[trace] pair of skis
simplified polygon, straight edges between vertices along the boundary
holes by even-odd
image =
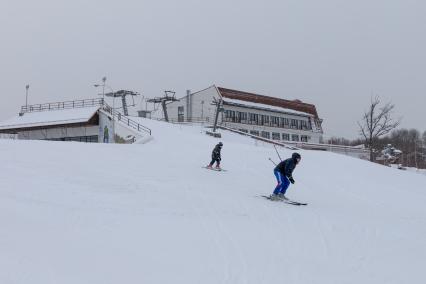
[[[281,202],[292,205],[299,206],[305,206],[309,203],[305,203],[288,199],[271,199],[271,197],[270,196],[262,195],[260,196],[263,197],[271,201]]]
[[[221,171],[226,172],[227,170],[220,168],[211,167],[211,168],[205,166],[201,167],[203,168],[216,171]]]

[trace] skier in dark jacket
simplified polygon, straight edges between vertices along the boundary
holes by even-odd
[[[294,184],[295,182],[293,178],[292,174],[296,166],[301,160],[301,155],[298,153],[293,153],[291,158],[285,160],[279,163],[274,169],[274,174],[276,178],[278,183],[272,195],[271,194],[271,199],[276,200],[282,199],[287,200],[285,196],[286,191],[290,184],[290,183]]]
[[[206,167],[211,169],[214,163],[216,162],[216,168],[219,169],[220,169],[221,153],[221,149],[223,145],[222,141],[221,143],[220,141],[214,148],[212,152],[212,159],[210,163],[210,164]]]

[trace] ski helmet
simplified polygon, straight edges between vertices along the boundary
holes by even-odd
[[[301,157],[302,156],[298,153],[296,152],[292,154],[292,159],[295,160],[300,161]]]
[[[217,144],[221,147],[224,145],[222,144],[224,143],[220,142]]]

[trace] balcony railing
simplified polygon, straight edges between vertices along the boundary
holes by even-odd
[[[238,123],[252,125],[264,126],[280,128],[287,129],[294,129],[301,130],[310,131],[314,130],[310,127],[306,125],[307,126],[284,124],[278,124],[270,121],[268,122],[264,122],[262,123],[259,119],[258,121],[254,120],[241,120],[236,117],[224,117],[223,120],[224,123]]]

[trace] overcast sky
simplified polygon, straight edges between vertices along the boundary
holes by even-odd
[[[332,0],[292,0],[268,1],[232,0],[198,1],[194,0],[116,1],[79,0],[65,1],[56,0],[20,1],[0,0],[0,121],[17,114],[21,105],[25,104],[25,85],[30,84],[29,103],[39,103],[95,97],[98,91],[92,86],[107,75],[107,84],[114,89],[131,89],[149,97],[160,96],[164,90],[175,90],[178,97],[184,96],[186,89],[199,90],[214,84],[225,87],[288,99],[296,99],[315,104],[323,123],[326,136],[341,136],[355,139],[358,135],[357,122],[367,108],[372,94],[395,104],[395,117],[403,116],[402,127],[426,130],[426,1],[402,0],[360,0],[354,1]]]

